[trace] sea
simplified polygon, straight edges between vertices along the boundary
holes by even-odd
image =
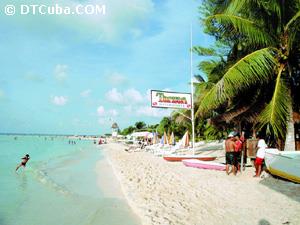
[[[69,139],[68,137],[64,136],[24,135],[0,135],[0,225],[136,225],[141,223],[135,214],[134,214],[124,198],[108,195],[101,188],[101,184],[98,178],[99,174],[96,170],[96,163],[100,160],[106,160],[100,148],[90,140]],[[15,168],[21,162],[21,158],[28,153],[31,156],[25,168],[21,167],[16,173]],[[112,171],[111,174],[105,174],[106,179],[116,179]],[[106,182],[105,178],[102,182]]]

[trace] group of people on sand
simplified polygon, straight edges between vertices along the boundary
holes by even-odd
[[[241,162],[242,152],[245,140],[244,134],[243,132],[241,136],[237,133],[230,133],[227,138],[225,142],[225,148],[226,154],[225,152],[226,164],[226,172],[228,176],[232,172],[235,176],[241,169]],[[255,168],[256,169],[254,177],[260,177],[262,171],[262,167],[265,155],[265,149],[267,148],[267,144],[266,144],[264,139],[263,139],[259,136],[256,137],[259,139],[257,146],[258,150],[257,149],[256,157],[254,162]]]
[[[225,142],[225,147],[226,155],[225,153],[226,163],[226,172],[229,176],[230,173],[233,173],[235,176],[239,170],[240,172],[241,158],[241,154],[243,146],[244,140],[245,142],[244,134],[243,132],[241,136],[237,133],[234,134],[232,133],[228,135],[228,137]],[[229,170],[231,166],[231,170],[229,172]]]

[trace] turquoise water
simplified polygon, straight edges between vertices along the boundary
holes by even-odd
[[[97,175],[95,169],[96,161],[103,159],[101,152],[91,141],[76,140],[76,144],[71,145],[66,137],[24,136],[12,136],[0,135],[0,225],[101,225],[138,224],[137,219],[132,213],[124,199],[106,197],[105,195],[97,185]],[[28,153],[31,158],[27,164],[26,168],[21,167],[16,173],[15,170],[16,166],[21,162],[21,158]]]

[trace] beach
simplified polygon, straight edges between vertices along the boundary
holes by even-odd
[[[275,178],[265,172],[262,174],[263,178],[253,178],[254,172],[254,167],[247,167],[243,173],[236,176],[228,175],[223,171],[203,170],[194,168],[186,167],[180,162],[166,162],[162,157],[158,157],[148,152],[130,152],[124,151],[125,146],[117,143],[113,143],[103,146],[104,154],[112,168],[121,185],[122,190],[130,206],[133,210],[140,218],[143,225],[169,224],[184,225],[217,224],[300,224],[300,185]]]

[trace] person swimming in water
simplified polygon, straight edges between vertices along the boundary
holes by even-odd
[[[28,162],[30,158],[29,154],[27,154],[22,158],[22,162],[16,167],[16,172],[21,166],[26,167],[26,163]]]

